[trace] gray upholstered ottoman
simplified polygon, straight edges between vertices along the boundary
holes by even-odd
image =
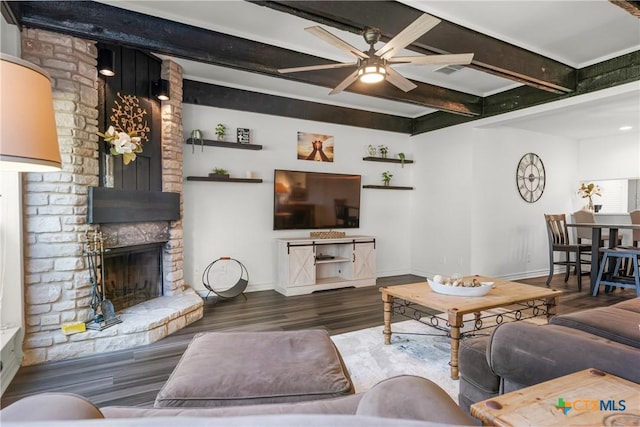
[[[304,330],[299,331],[251,332],[209,332],[195,335],[173,372],[156,397],[154,407],[210,407],[305,401],[342,396],[355,392],[350,378],[338,351],[325,330]]]

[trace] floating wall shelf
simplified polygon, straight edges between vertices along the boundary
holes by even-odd
[[[224,141],[203,139],[202,142],[202,145],[207,146],[220,147],[237,149],[254,150],[262,150],[263,146],[255,144],[245,144],[234,142],[230,142]],[[195,140],[192,138],[188,138],[185,144],[199,146],[201,143],[199,140]]]
[[[393,163],[401,163],[403,162],[399,159],[391,158],[373,157],[369,156],[371,157],[364,157],[363,160],[366,161],[384,162]],[[406,164],[410,164],[414,163],[414,161],[405,159],[404,163]]]
[[[197,176],[187,176],[186,179],[188,181],[203,181],[226,182],[249,183],[262,183],[263,181],[262,179],[246,178],[231,178],[219,177]]]
[[[374,185],[363,185],[363,188],[375,189],[392,190],[413,190],[413,187],[399,186],[394,186]]]

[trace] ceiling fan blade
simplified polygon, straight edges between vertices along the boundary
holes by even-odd
[[[278,69],[277,71],[280,73],[292,73],[297,72],[318,70],[342,68],[353,67],[357,66],[357,63],[334,63],[332,64],[327,64],[311,66],[307,66],[288,68]]]
[[[475,54],[469,53],[467,54],[445,54],[439,55],[417,56],[396,57],[389,59],[389,63],[397,64],[402,63],[428,65],[466,65],[470,64]]]
[[[312,34],[335,47],[342,50],[347,53],[359,59],[365,59],[369,58],[369,56],[355,47],[339,38],[331,33],[318,26],[313,26],[305,28],[305,32],[306,31]]]
[[[331,95],[336,94],[341,92],[353,83],[358,79],[358,70],[356,70],[352,73],[346,78],[337,86],[328,94]]]
[[[381,48],[375,54],[385,59],[388,59],[400,50],[404,48],[442,21],[428,14],[423,14],[416,20],[390,40]]]
[[[394,85],[405,92],[407,92],[417,87],[416,85],[391,68],[392,67],[386,67],[386,80],[390,83]]]

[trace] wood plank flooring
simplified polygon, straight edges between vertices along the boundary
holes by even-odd
[[[194,334],[205,331],[247,331],[292,330],[312,328],[323,328],[333,335],[383,324],[382,303],[378,287],[410,283],[425,280],[421,277],[412,275],[403,275],[378,279],[376,287],[334,290],[299,296],[285,297],[274,291],[249,292],[247,302],[242,298],[218,302],[211,298],[205,302],[204,318],[158,342],[145,346],[75,359],[20,368],[18,373],[1,399],[0,405],[4,407],[24,396],[42,392],[68,392],[83,395],[99,406],[121,405],[134,406],[151,406],[157,393],[169,376]],[[567,285],[563,282],[563,275],[556,275],[551,286],[567,292],[560,299],[558,314],[594,307],[604,306],[635,297],[635,291],[627,289],[592,297],[588,295],[589,277],[583,277],[583,292],[577,292],[576,279],[573,275]],[[545,286],[546,277],[520,280],[520,282],[538,286]],[[399,317],[393,321],[406,320]]]

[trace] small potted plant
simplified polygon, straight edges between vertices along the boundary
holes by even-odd
[[[226,127],[224,124],[220,123],[218,124],[217,124],[215,128],[215,132],[219,141],[223,141],[226,133]]]
[[[390,185],[390,181],[393,176],[389,171],[386,171],[381,174],[382,176],[382,180],[385,186],[389,186]]]
[[[227,170],[222,168],[214,168],[212,173],[209,174],[210,177],[213,177],[221,179],[227,179],[229,178],[229,174]]]
[[[379,145],[378,148],[379,153],[382,158],[387,158],[388,151],[388,147],[384,145]]]

